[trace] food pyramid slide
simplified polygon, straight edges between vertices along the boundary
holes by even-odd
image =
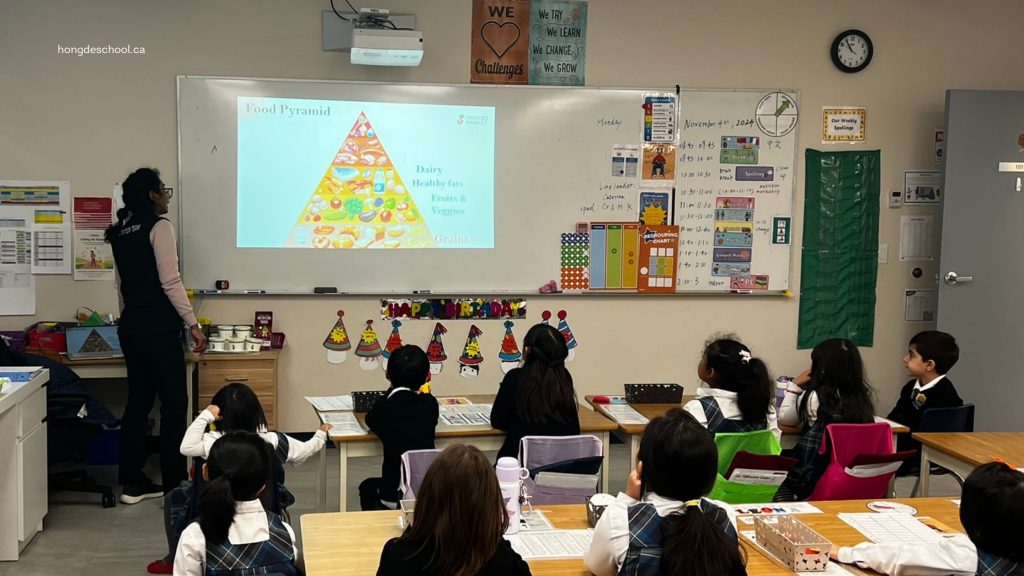
[[[312,196],[299,216],[286,242],[285,247],[309,247],[325,249],[385,248],[422,248],[435,247],[434,238],[396,168],[365,114],[361,112]]]

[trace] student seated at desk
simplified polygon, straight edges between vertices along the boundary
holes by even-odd
[[[910,341],[907,355],[903,359],[907,374],[914,378],[903,386],[896,404],[887,417],[908,427],[911,433],[918,431],[922,414],[925,410],[935,408],[949,408],[962,406],[963,402],[952,382],[946,375],[959,359],[959,349],[954,337],[947,333],[936,331],[924,331],[915,335]],[[920,442],[912,439],[912,434],[900,434],[897,438],[897,451],[920,450]],[[920,460],[910,460],[901,469],[901,473],[912,473],[920,464]]]
[[[585,567],[598,576],[626,575],[635,576],[726,576],[746,574],[745,560],[740,551],[736,530],[727,506],[704,498],[715,485],[718,464],[716,447],[712,435],[687,412],[677,408],[649,422],[641,440],[635,469],[629,475],[626,494],[620,493],[615,502],[608,506],[595,527],[591,544],[584,556]]]
[[[310,440],[302,442],[282,433],[268,431],[265,413],[257,396],[246,384],[235,382],[222,387],[212,398],[212,404],[202,411],[187,429],[180,447],[181,454],[193,457],[208,458],[214,446],[225,433],[239,431],[256,433],[268,444],[272,446],[279,462],[274,462],[276,485],[267,488],[278,491],[275,500],[281,508],[272,511],[288,519],[287,508],[295,502],[295,498],[285,485],[283,463],[290,463],[296,467],[324,448],[330,424],[322,424]],[[199,497],[198,490],[192,481],[186,480],[165,496],[164,511],[165,529],[168,545],[168,555],[150,563],[146,570],[151,574],[170,574],[174,563],[174,555],[181,533],[196,516]]]
[[[227,433],[214,444],[201,473],[209,482],[200,502],[198,521],[191,523],[183,532],[175,555],[173,575],[178,576],[245,576],[263,574],[297,575],[294,563],[297,554],[293,529],[279,516],[264,509],[258,495],[265,489],[270,466],[264,439],[255,433],[238,431]]]
[[[492,427],[507,432],[497,457],[518,457],[521,438],[529,435],[552,436],[567,436],[580,434],[579,415],[572,377],[565,365],[568,349],[563,335],[555,328],[547,324],[536,324],[528,331],[523,340],[524,365],[508,372],[501,383],[493,405],[490,418]]]
[[[416,345],[405,345],[392,352],[388,362],[386,376],[390,383],[386,396],[378,400],[366,415],[365,421],[369,429],[379,437],[383,447],[381,477],[368,478],[359,485],[361,510],[396,509],[401,496],[400,491],[401,456],[408,450],[434,449],[435,433],[439,415],[439,407],[436,399],[424,386],[429,380],[429,362],[423,350]]]
[[[1002,463],[994,462],[980,467],[970,474],[964,483],[960,508],[960,520],[966,532],[938,542],[921,544],[883,543],[862,543],[855,546],[833,549],[833,559],[894,576],[917,575],[937,575],[1024,576],[1024,527],[1024,474]]]
[[[766,364],[760,358],[754,358],[749,348],[733,338],[720,338],[708,342],[697,369],[698,377],[708,386],[697,389],[697,398],[685,404],[683,409],[693,415],[696,420],[714,433],[734,433],[770,429],[777,439],[781,439],[774,402],[774,384],[769,376]]]
[[[775,497],[775,501],[800,500],[809,497],[828,462],[828,454],[820,454],[819,450],[827,425],[834,423],[874,423],[873,393],[865,378],[862,360],[856,345],[847,339],[828,339],[818,344],[811,352],[811,367],[789,384],[780,411],[780,424],[800,427],[803,435],[791,453],[799,462],[790,472]]]
[[[388,541],[382,551],[377,576],[518,576],[531,574],[529,566],[502,536],[508,527],[509,520],[494,468],[476,447],[465,445],[452,445],[445,449],[429,467],[418,492],[412,525],[407,527],[401,536]]]

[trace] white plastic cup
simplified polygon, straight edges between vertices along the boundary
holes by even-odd
[[[225,352],[226,340],[219,336],[210,336],[208,343],[208,351],[213,352]]]
[[[237,325],[233,327],[235,337],[246,339],[250,337],[252,333],[252,325]]]
[[[251,353],[260,351],[263,342],[259,339],[250,337],[245,340],[245,351]]]
[[[516,458],[508,457],[501,457],[496,466],[496,473],[509,521],[509,525],[505,534],[516,534],[520,529],[521,507],[520,498],[523,480],[529,476],[529,471],[520,466]]]
[[[245,350],[245,339],[234,337],[227,340],[226,351],[235,353],[244,352]]]
[[[218,325],[216,328],[218,333],[218,337],[226,340],[234,337],[234,325]]]

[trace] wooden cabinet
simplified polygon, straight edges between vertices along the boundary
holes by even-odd
[[[201,410],[210,404],[214,395],[225,385],[232,382],[242,382],[254,391],[259,399],[266,415],[268,425],[271,430],[276,429],[277,387],[277,367],[278,351],[268,351],[255,354],[206,354],[195,357],[198,375],[197,409]]]

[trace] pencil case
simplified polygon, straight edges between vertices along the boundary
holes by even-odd
[[[663,384],[624,384],[626,400],[631,404],[670,403],[681,404],[684,389],[681,385],[671,383]]]

